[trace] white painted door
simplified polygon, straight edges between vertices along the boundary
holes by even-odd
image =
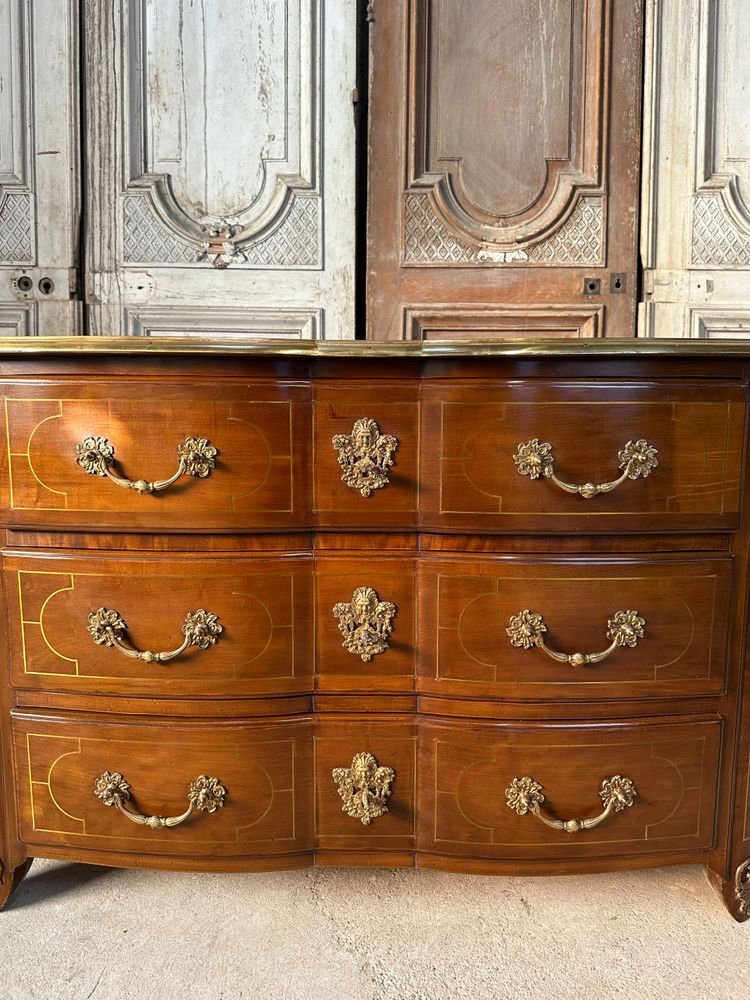
[[[249,334],[258,336],[348,338],[354,336],[354,116],[356,0],[85,0],[87,227],[86,293],[91,333],[101,335]]]
[[[644,264],[644,299],[639,316],[640,335],[655,337],[750,337],[750,0],[648,0],[643,200],[641,214],[642,253]]]
[[[80,303],[76,301],[76,271],[79,223],[78,116],[79,97],[77,0],[0,0],[0,336],[72,335],[80,332]]]

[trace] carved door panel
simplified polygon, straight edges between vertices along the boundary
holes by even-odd
[[[746,109],[750,76],[750,6],[746,0],[701,0],[687,5],[677,0],[650,0],[647,13],[646,80],[642,252],[644,263],[644,302],[640,317],[640,333],[655,337],[741,338],[750,336],[750,118]]]
[[[642,7],[640,0],[618,5],[607,0],[553,0],[541,5],[519,0],[410,0],[403,4],[376,3],[373,7],[368,289],[369,335],[373,339],[535,336],[632,336],[635,303]]]
[[[73,299],[76,293],[76,258],[78,235],[78,72],[78,29],[77,4],[68,0],[0,0],[0,336],[72,335],[79,332],[80,306]]]
[[[190,4],[175,0],[86,0],[87,140],[91,211],[88,229],[88,289],[92,333],[150,335],[214,333],[337,338],[353,336],[354,181],[355,0],[246,0],[242,3]]]

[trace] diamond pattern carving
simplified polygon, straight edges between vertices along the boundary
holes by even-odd
[[[30,264],[33,260],[31,201],[31,195],[23,193],[7,193],[0,204],[0,261],[7,263]]]
[[[270,267],[319,267],[320,257],[320,199],[316,197],[303,197],[295,196],[289,210],[276,230],[269,235],[248,244],[237,241],[232,266],[233,270],[243,266]],[[211,261],[201,253],[201,244],[182,239],[166,227],[154,210],[148,198],[140,195],[127,195],[123,200],[124,238],[124,262],[129,263],[156,264],[195,264],[200,267],[211,266]]]
[[[123,200],[124,238],[123,258],[126,263],[157,263],[162,264],[189,263],[195,260],[198,247],[181,240],[165,227],[154,211],[148,197],[128,195]]]
[[[750,236],[741,232],[727,211],[720,195],[697,195],[694,202],[692,248],[692,264],[709,267],[730,266],[750,266]]]
[[[447,264],[496,265],[550,264],[571,265],[604,263],[604,239],[602,198],[580,198],[566,222],[550,237],[525,249],[494,250],[480,244],[474,244],[449,230],[437,216],[430,193],[419,194],[409,193],[405,199],[405,224],[404,263],[409,264]]]

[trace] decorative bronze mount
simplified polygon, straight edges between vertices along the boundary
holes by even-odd
[[[348,651],[360,656],[364,662],[369,662],[375,656],[390,648],[387,640],[393,629],[392,621],[397,609],[393,603],[380,600],[375,590],[369,587],[358,587],[353,593],[351,603],[337,603],[333,608],[333,614],[338,620],[338,627],[343,636],[342,646]]]
[[[745,917],[750,917],[750,859],[748,859],[737,868],[735,876],[735,897],[738,903],[738,910],[740,914]]]
[[[176,473],[167,479],[149,482],[145,480],[131,480],[114,475],[111,470],[115,461],[114,448],[107,438],[99,436],[89,436],[76,446],[76,464],[88,474],[108,478],[120,487],[133,490],[140,495],[146,495],[163,491],[184,475],[201,478],[208,477],[215,467],[215,461],[218,451],[206,438],[189,437],[177,446],[178,466]]]
[[[554,462],[551,445],[536,438],[518,445],[517,452],[513,457],[519,474],[526,476],[533,480],[543,477],[550,480],[561,489],[568,493],[577,494],[586,499],[590,499],[602,493],[609,493],[628,479],[647,478],[658,465],[656,448],[652,446],[644,439],[629,441],[618,454],[619,468],[623,470],[622,476],[612,481],[599,484],[589,482],[582,484],[571,484],[559,479],[554,472]]]
[[[506,790],[506,804],[520,816],[530,813],[551,828],[571,833],[592,829],[600,824],[613,812],[619,812],[631,806],[638,795],[633,782],[630,778],[615,775],[603,780],[599,794],[605,809],[601,814],[593,818],[580,820],[576,819],[562,820],[546,816],[541,810],[541,803],[544,802],[543,786],[529,776],[514,779]]]
[[[190,784],[188,794],[188,810],[177,816],[144,815],[131,810],[125,805],[131,799],[130,786],[121,773],[105,771],[95,779],[94,794],[108,807],[114,806],[131,821],[139,825],[143,825],[155,830],[175,827],[183,823],[196,811],[205,811],[211,814],[223,806],[227,791],[217,778],[201,775]]]
[[[606,637],[611,640],[611,645],[603,651],[589,654],[576,653],[570,654],[553,651],[546,646],[543,635],[547,630],[542,615],[526,609],[511,617],[506,631],[511,641],[511,645],[528,650],[533,647],[539,648],[556,661],[576,666],[581,666],[600,662],[620,646],[636,647],[639,639],[644,639],[645,620],[636,610],[618,611],[607,623]]]
[[[354,754],[350,768],[334,768],[331,774],[343,803],[342,810],[348,815],[361,821],[363,825],[368,825],[375,819],[389,811],[385,800],[392,794],[391,787],[396,775],[392,768],[378,765],[376,758],[369,752]]]
[[[376,421],[369,418],[361,418],[355,422],[350,435],[335,435],[332,440],[342,472],[341,480],[352,489],[358,490],[363,497],[369,497],[373,491],[387,486],[389,482],[388,471],[394,464],[394,456],[399,443],[397,437],[382,434]]]
[[[204,609],[188,612],[182,627],[184,641],[176,650],[164,652],[140,651],[125,643],[127,626],[118,611],[101,607],[88,615],[88,630],[95,643],[115,648],[128,657],[151,663],[155,662],[164,663],[176,658],[190,646],[205,650],[215,644],[223,630],[223,626],[219,623],[218,616]]]

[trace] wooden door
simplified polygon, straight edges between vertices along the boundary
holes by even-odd
[[[353,337],[355,0],[252,0],[196,4],[170,0],[85,0],[85,52],[87,72],[87,169],[89,193],[87,288],[92,333],[102,335],[246,334],[267,337]]]
[[[0,336],[72,335],[79,332],[80,306],[75,300],[79,204],[78,135],[78,28],[77,3],[67,0],[0,0]]]
[[[677,0],[649,0],[647,12],[646,80],[642,252],[644,263],[644,301],[640,316],[640,334],[653,337],[742,338],[750,337],[750,118],[748,114],[750,7],[746,0],[698,0],[690,5]]]
[[[539,5],[520,0],[407,0],[403,4],[376,3],[373,8],[368,235],[368,336],[373,339],[535,336],[632,336],[635,306],[642,3],[605,0],[551,0]]]

